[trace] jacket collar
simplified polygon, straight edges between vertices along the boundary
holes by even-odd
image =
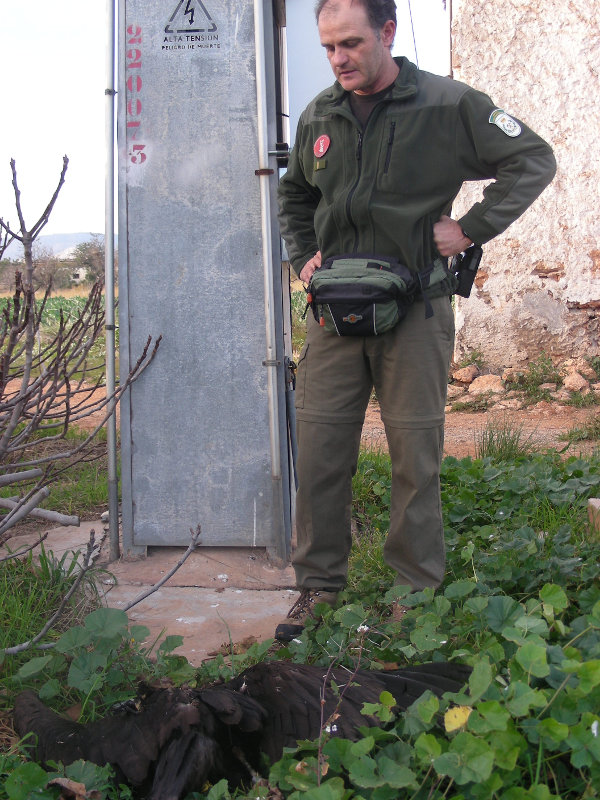
[[[391,93],[388,99],[393,100],[407,100],[417,94],[417,67],[405,57],[398,57],[393,59],[398,65],[400,70],[396,79]],[[326,114],[335,113],[342,105],[349,105],[348,97],[350,93],[344,89],[337,80],[333,85],[319,95],[316,101],[316,111],[320,114]]]

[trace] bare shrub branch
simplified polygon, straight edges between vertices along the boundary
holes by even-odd
[[[0,310],[0,474],[0,487],[15,487],[15,496],[0,500],[0,508],[8,509],[0,517],[0,547],[11,538],[16,524],[31,513],[64,524],[80,523],[78,519],[36,508],[50,494],[50,485],[75,464],[95,459],[94,438],[113,414],[122,395],[143,373],[155,357],[161,337],[153,343],[149,336],[141,355],[124,382],[112,393],[99,396],[97,390],[104,386],[104,362],[93,349],[104,334],[105,315],[102,279],[94,283],[82,308],[69,317],[61,308],[57,321],[42,324],[52,286],[50,271],[44,276],[35,274],[36,265],[42,269],[42,260],[32,258],[35,240],[48,221],[65,180],[69,160],[65,155],[57,186],[45,209],[34,225],[28,228],[23,213],[15,159],[10,162],[19,229],[15,230],[0,217],[0,257],[14,239],[22,243],[24,252],[24,269],[15,273],[14,293]],[[16,654],[36,645],[63,613],[70,599],[77,590],[99,551],[92,531],[81,571],[54,613],[39,633],[30,640],[3,650],[4,654]],[[93,416],[97,422],[82,442],[70,444],[66,437],[69,427]],[[0,562],[21,557],[43,541],[44,536],[30,546],[3,555]],[[36,284],[46,283],[41,302],[36,302]],[[192,539],[188,554],[196,547],[199,529]]]
[[[191,537],[191,542],[187,549],[175,566],[162,578],[155,584],[124,607],[124,612],[129,610],[155,592],[171,578],[180,568],[185,562],[191,554],[200,544],[201,532],[201,527],[199,523],[196,530],[190,529]]]
[[[3,307],[0,317],[0,470],[17,477],[2,480],[3,485],[28,481],[26,488],[10,505],[8,512],[0,517],[0,546],[10,538],[9,530],[34,509],[48,492],[47,487],[75,462],[89,460],[93,439],[111,416],[123,393],[141,376],[156,354],[161,337],[153,345],[150,337],[140,357],[126,379],[112,394],[99,397],[97,390],[104,386],[104,363],[93,363],[93,349],[104,332],[105,316],[102,280],[95,282],[83,307],[74,318],[67,319],[62,309],[55,326],[41,325],[52,284],[46,287],[42,300],[37,304],[34,278],[33,243],[49,218],[65,180],[69,160],[65,155],[58,184],[42,215],[29,230],[23,215],[15,160],[10,161],[15,201],[20,230],[16,232],[0,218],[0,246],[15,238],[23,244],[25,272],[16,271],[14,294]],[[100,414],[100,420],[82,442],[57,450],[56,442],[65,441],[69,426]]]

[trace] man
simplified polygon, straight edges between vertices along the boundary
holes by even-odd
[[[298,635],[319,602],[333,606],[346,581],[351,537],[351,479],[356,469],[362,425],[371,390],[376,389],[392,462],[391,518],[383,557],[396,573],[396,583],[417,590],[441,585],[445,562],[439,479],[448,370],[454,343],[454,324],[450,298],[456,284],[447,269],[448,258],[501,233],[532,203],[554,176],[555,162],[550,147],[530,129],[495,106],[487,96],[459,82],[425,73],[405,59],[390,55],[397,24],[394,0],[319,0],[316,11],[319,34],[337,82],[315,98],[302,114],[287,171],[280,184],[280,223],[292,265],[305,285],[326,258],[342,254],[377,254],[398,259],[416,273],[434,269],[427,297],[434,314],[425,314],[425,302],[414,302],[405,318],[391,330],[379,336],[339,336],[322,328],[309,314],[306,342],[299,361],[296,391],[298,456],[297,548],[292,558],[301,595],[275,633],[277,640],[288,641]],[[496,179],[483,191],[483,198],[459,220],[450,219],[451,206],[464,180]],[[398,605],[392,613],[399,620],[405,608]]]

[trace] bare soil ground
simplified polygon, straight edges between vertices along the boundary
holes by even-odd
[[[450,412],[446,413],[444,455],[459,458],[476,455],[477,442],[490,421],[496,421],[498,425],[507,424],[521,431],[521,441],[529,444],[534,449],[542,451],[549,449],[564,451],[565,456],[588,455],[600,448],[600,441],[585,441],[568,444],[561,436],[576,428],[580,428],[600,413],[599,405],[580,409],[555,403],[543,402],[525,409],[505,411],[489,411],[472,413],[462,412]],[[387,450],[385,433],[377,403],[373,401],[368,406],[362,437],[363,446]],[[30,518],[13,529],[13,536],[36,532],[43,532],[49,528],[47,523]],[[103,414],[99,412],[81,421],[80,426],[88,431],[93,429]],[[90,515],[82,515],[86,519],[97,518],[103,509],[90,509]],[[98,444],[95,448],[101,458],[100,450],[106,446]]]
[[[555,403],[543,402],[525,409],[496,411],[492,410],[478,413],[450,412],[446,413],[444,455],[459,458],[475,455],[478,438],[491,420],[500,425],[507,423],[515,430],[522,430],[521,440],[542,451],[548,449],[562,450],[566,447],[565,455],[589,454],[600,447],[599,441],[585,441],[572,443],[567,447],[567,442],[560,437],[575,428],[583,427],[592,418],[600,413],[598,406],[580,409]],[[363,444],[370,447],[387,449],[385,434],[377,403],[372,401],[369,405],[363,430]]]

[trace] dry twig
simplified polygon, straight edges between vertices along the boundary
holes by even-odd
[[[155,592],[168,581],[183,564],[200,543],[201,527],[199,523],[195,531],[190,528],[191,538],[191,542],[184,554],[174,567],[159,581],[124,607],[125,612],[129,610],[146,598]]]
[[[51,287],[47,287],[41,303],[36,303],[33,273],[32,245],[49,218],[65,179],[69,159],[65,155],[59,181],[50,201],[36,223],[28,230],[23,214],[15,161],[11,160],[12,180],[20,228],[17,232],[0,218],[0,250],[11,239],[19,240],[24,246],[24,274],[16,272],[14,295],[2,310],[0,317],[0,469],[17,475],[14,482],[21,482],[31,475],[31,467],[37,470],[36,478],[0,520],[0,545],[9,539],[14,525],[35,508],[50,484],[75,461],[88,460],[93,439],[114,413],[116,405],[125,391],[140,377],[156,355],[160,337],[150,352],[151,338],[125,381],[110,395],[97,399],[96,390],[104,385],[103,365],[95,366],[89,362],[92,349],[104,331],[103,286],[101,280],[94,284],[83,308],[74,319],[67,321],[61,310],[57,329],[49,338],[42,333],[41,320]],[[49,452],[48,445],[65,439],[69,426],[101,412],[102,418],[82,443],[57,452],[54,446]]]

